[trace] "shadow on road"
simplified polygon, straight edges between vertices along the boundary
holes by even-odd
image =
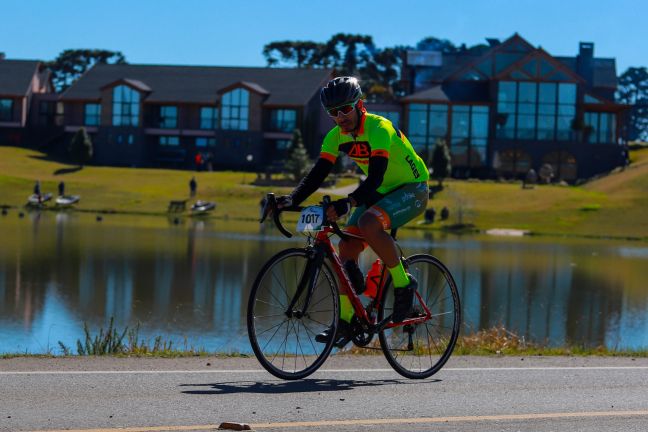
[[[334,391],[346,391],[361,387],[374,387],[388,385],[414,385],[423,382],[428,383],[441,381],[437,379],[421,381],[399,380],[327,380],[307,379],[299,381],[286,381],[264,382],[242,381],[205,384],[181,384],[180,387],[209,387],[209,389],[199,390],[188,390],[181,392],[187,394],[203,395],[216,394],[249,393],[268,394],[297,393]]]

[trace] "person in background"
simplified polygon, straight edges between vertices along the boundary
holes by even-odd
[[[196,177],[192,177],[189,183],[190,191],[190,195],[191,197],[195,197],[197,189],[197,182],[195,178]]]

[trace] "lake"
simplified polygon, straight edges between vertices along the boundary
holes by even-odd
[[[140,337],[150,342],[158,335],[180,347],[204,348],[209,351],[250,353],[245,318],[249,289],[261,265],[280,249],[304,245],[304,238],[285,239],[274,229],[247,223],[184,218],[177,223],[163,217],[104,215],[99,222],[94,214],[67,212],[26,212],[21,219],[18,210],[12,209],[0,221],[0,353],[60,353],[59,340],[76,350],[76,340],[82,338],[84,321],[94,333],[113,317],[118,328],[140,324]],[[482,235],[454,235],[402,229],[398,237],[406,254],[425,252],[438,256],[451,270],[460,289],[463,311],[464,333],[501,325],[530,341],[555,346],[570,344],[607,347],[611,349],[648,349],[648,243],[540,237],[507,238]],[[360,264],[365,271],[376,255],[366,253]]]

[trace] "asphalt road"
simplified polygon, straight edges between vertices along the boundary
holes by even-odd
[[[495,357],[455,357],[435,377],[422,381],[411,381],[396,375],[381,356],[338,356],[329,359],[321,371],[303,381],[285,382],[276,379],[261,369],[254,358],[126,359],[101,358],[33,359],[0,360],[0,430],[21,431],[50,431],[71,430],[99,432],[201,431],[216,429],[221,422],[245,422],[262,431],[392,431],[396,430],[473,431],[648,431],[648,359],[615,358]]]

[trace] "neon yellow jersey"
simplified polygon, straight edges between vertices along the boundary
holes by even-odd
[[[376,191],[384,194],[404,184],[427,181],[429,177],[429,172],[424,162],[414,150],[411,144],[402,132],[394,128],[390,121],[380,116],[364,112],[360,120],[360,125],[357,136],[343,133],[337,125],[326,135],[323,142],[320,156],[334,163],[340,151],[346,154],[356,163],[367,176],[370,156],[380,156],[388,158],[388,165],[382,182]]]

